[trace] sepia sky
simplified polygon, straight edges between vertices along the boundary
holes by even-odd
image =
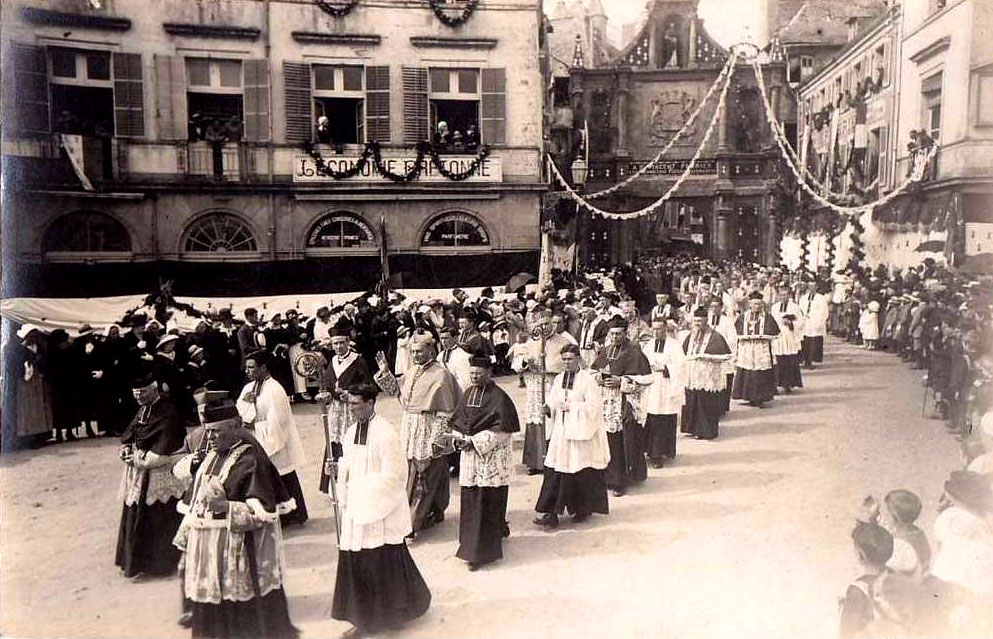
[[[699,15],[704,19],[707,30],[722,45],[727,46],[740,42],[749,32],[755,40],[764,40],[764,26],[761,19],[763,13],[764,0],[700,0]],[[627,43],[621,42],[621,29],[624,24],[639,21],[639,16],[646,5],[646,0],[603,0],[603,4],[608,15],[610,36],[613,43],[617,46],[622,46]],[[755,42],[760,45],[764,42]]]

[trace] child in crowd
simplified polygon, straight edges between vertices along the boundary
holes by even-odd
[[[525,331],[520,331],[517,335],[517,342],[510,346],[507,355],[512,370],[518,373],[519,381],[519,387],[523,388],[526,387],[523,374],[524,366],[528,356],[528,350],[529,334]]]
[[[870,350],[875,350],[877,341],[879,338],[879,317],[880,305],[878,301],[873,300],[869,302],[861,313],[858,324],[860,333],[863,341],[863,348]]]

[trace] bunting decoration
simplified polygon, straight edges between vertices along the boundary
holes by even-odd
[[[342,18],[349,14],[358,4],[360,0],[315,0],[315,4],[324,11],[335,18]]]
[[[454,28],[463,24],[469,20],[475,11],[479,3],[479,0],[465,0],[461,11],[456,15],[452,15],[446,11],[447,8],[442,0],[430,0],[430,4],[433,12],[438,19],[447,26]]]

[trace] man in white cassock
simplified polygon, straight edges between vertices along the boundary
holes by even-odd
[[[253,434],[270,458],[287,490],[296,503],[296,509],[289,513],[281,515],[282,526],[306,523],[308,515],[298,476],[296,470],[305,466],[306,460],[303,446],[296,427],[288,397],[282,385],[270,375],[271,355],[262,350],[246,355],[245,362],[245,374],[251,381],[241,391],[237,403],[237,409],[243,421]]]
[[[405,537],[412,532],[411,512],[408,506],[406,490],[408,466],[398,428],[376,413],[377,387],[371,384],[358,384],[349,389],[348,405],[354,419],[343,440],[344,456],[338,469],[338,494],[340,501],[341,531],[336,579],[332,607],[332,618],[351,622],[354,627],[342,636],[353,638],[396,628],[405,622],[423,615],[430,605],[431,594],[405,544]]]
[[[603,419],[603,402],[600,388],[593,373],[581,367],[580,347],[570,344],[561,348],[560,357],[564,370],[553,380],[546,402],[551,417],[549,442],[545,462],[543,482],[535,508],[540,516],[534,519],[534,524],[550,529],[557,527],[560,515],[567,511],[571,513],[575,522],[581,522],[594,513],[609,514],[605,473],[610,457],[607,435]]]
[[[645,452],[652,468],[662,468],[665,460],[674,458],[676,453],[676,435],[678,416],[685,401],[685,361],[680,342],[675,333],[675,322],[670,329],[669,322],[662,316],[653,317],[651,326],[652,336],[642,343],[642,349],[650,364],[652,381],[642,397],[642,405],[645,412]]]

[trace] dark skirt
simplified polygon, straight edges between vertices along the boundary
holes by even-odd
[[[775,394],[775,376],[772,368],[760,370],[750,370],[738,368],[735,374],[731,395],[732,399],[745,400],[752,403],[764,403],[772,400]]]
[[[719,428],[719,419],[723,412],[723,397],[721,392],[713,392],[701,390],[694,390],[686,389],[686,401],[684,405],[682,414],[683,432],[688,432],[702,439],[714,439],[718,436]]]
[[[567,510],[573,515],[586,516],[594,513],[609,514],[607,491],[604,471],[586,468],[576,473],[565,473],[546,467],[541,488],[535,508],[538,513],[553,513],[560,515]]]
[[[283,528],[293,525],[303,525],[308,519],[308,513],[301,486],[296,471],[279,476],[289,494],[294,499],[296,506],[294,510],[286,514],[280,515],[280,522]]]
[[[523,454],[523,462],[526,467],[531,470],[542,470],[544,467],[545,456],[547,451],[547,444],[545,436],[545,427],[542,423],[534,424],[526,424]]]
[[[606,472],[606,482],[608,487],[612,489],[624,488],[632,483],[645,481],[647,477],[647,465],[644,452],[643,428],[629,415],[624,418],[623,431],[615,433],[607,433],[610,458]]]
[[[319,491],[329,494],[330,479],[329,477],[325,472],[324,465],[322,462],[320,469]],[[343,449],[342,444],[335,442],[331,442],[331,456],[333,460],[337,461],[343,456]],[[322,460],[326,460],[328,457],[328,451],[326,446]]]
[[[357,551],[340,551],[338,559],[337,572],[331,616],[335,619],[347,621],[367,632],[376,632],[382,629],[394,628],[405,622],[423,615],[430,605],[431,593],[404,544],[395,544]]]
[[[675,457],[676,451],[676,438],[677,418],[675,414],[667,415],[647,414],[646,418],[645,433],[646,437],[645,446],[648,458],[654,460],[671,459]]]
[[[261,597],[244,602],[223,601],[219,604],[192,603],[192,638],[230,639],[294,639],[299,633],[290,621],[286,597],[282,588],[278,588]]]
[[[726,414],[730,411],[731,403],[731,390],[733,386],[734,377],[734,373],[726,373],[726,384],[724,390],[720,391],[721,401],[721,409],[722,414]]]
[[[819,363],[823,362],[823,348],[824,340],[823,336],[805,336],[802,340],[802,349],[803,361],[808,364],[812,363]]]
[[[132,506],[123,506],[117,542],[115,564],[123,570],[125,577],[132,577],[140,573],[155,575],[168,575],[173,573],[177,568],[181,553],[172,542],[183,517],[176,509],[178,499],[171,499],[164,503],[157,503],[150,505],[143,503],[144,495],[142,493],[142,501]]]
[[[431,458],[428,462],[409,461],[408,478],[408,502],[411,506],[413,530],[416,532],[428,528],[442,517],[450,501],[448,463],[447,456]]]
[[[462,486],[461,491],[461,508],[459,524],[459,546],[456,556],[469,563],[483,564],[495,561],[502,558],[502,540],[509,528],[506,519],[509,487],[470,487]]]
[[[777,387],[781,387],[787,389],[803,387],[800,365],[800,354],[776,355],[775,373],[776,383]]]

